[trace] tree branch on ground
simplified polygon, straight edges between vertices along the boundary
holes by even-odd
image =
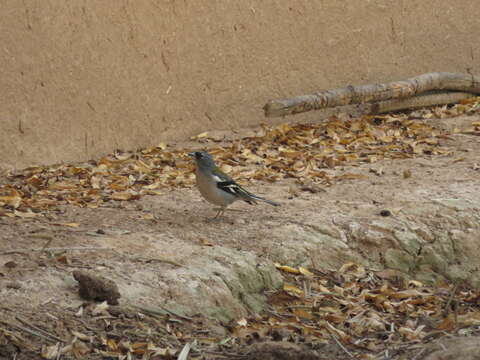
[[[266,117],[276,117],[289,115],[332,107],[366,103],[373,103],[370,112],[376,113],[401,110],[416,107],[422,107],[456,102],[480,93],[480,77],[468,74],[440,72],[423,74],[409,79],[380,84],[370,84],[322,91],[312,94],[282,99],[270,100],[263,108]],[[419,101],[414,100],[423,93]]]

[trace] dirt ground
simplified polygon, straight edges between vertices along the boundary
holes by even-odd
[[[67,329],[56,328],[60,323],[69,324],[70,330],[77,326],[85,331],[94,325],[77,313],[85,303],[78,295],[77,284],[72,275],[74,270],[90,270],[115,280],[121,290],[120,304],[135,304],[143,306],[174,303],[180,296],[182,305],[190,304],[190,310],[179,311],[177,319],[193,318],[195,326],[151,318],[142,319],[147,323],[161,322],[168,325],[171,331],[182,331],[194,338],[199,328],[205,328],[201,336],[224,337],[229,333],[216,321],[207,321],[195,311],[196,298],[189,298],[193,293],[181,285],[192,287],[192,283],[183,282],[186,270],[192,263],[201,266],[201,258],[216,251],[217,247],[254,254],[257,258],[285,262],[278,254],[290,225],[302,224],[313,225],[320,221],[335,222],[337,218],[352,216],[370,218],[378,217],[382,210],[400,208],[405,201],[427,201],[437,198],[478,198],[479,161],[480,144],[476,135],[454,134],[444,142],[453,152],[445,156],[424,156],[401,160],[384,160],[376,163],[341,167],[327,170],[332,174],[353,173],[365,176],[340,181],[329,187],[319,187],[313,190],[302,189],[292,180],[284,180],[274,183],[257,182],[246,187],[253,192],[280,202],[282,206],[273,208],[267,205],[250,206],[244,203],[236,203],[222,220],[208,221],[216,213],[195,188],[174,189],[157,196],[146,196],[139,200],[120,202],[111,201],[96,209],[82,208],[67,205],[45,217],[25,218],[0,217],[0,310],[5,321],[0,328],[5,343],[17,344],[31,341],[31,348],[20,351],[17,359],[33,359],[38,355],[41,344],[54,344],[54,341],[19,331],[15,333],[7,325],[19,317],[28,325],[47,328],[61,338]],[[110,327],[124,331],[139,326],[128,313],[116,318],[110,315],[104,315],[102,332],[108,333]],[[460,127],[478,120],[478,116],[430,120],[440,127]],[[0,349],[0,357],[13,359],[17,349],[3,345]],[[164,339],[163,348],[174,344],[181,348],[169,334],[157,337]],[[43,248],[85,248],[81,251],[76,250],[28,251]],[[220,254],[215,259],[227,267],[231,260]],[[336,259],[329,264],[316,264],[319,268],[341,263],[343,259]],[[199,148],[202,144],[190,143],[176,146]],[[98,353],[90,358],[102,358]]]

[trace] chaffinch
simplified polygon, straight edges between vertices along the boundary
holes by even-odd
[[[220,206],[217,213],[214,218],[215,219],[222,215],[228,206],[237,200],[242,200],[252,205],[260,201],[267,203],[273,206],[279,206],[279,203],[263,198],[253,194],[244,189],[231,178],[217,167],[211,155],[207,151],[190,152],[188,155],[192,157],[196,163],[196,169],[195,173],[197,186],[200,192],[207,201],[215,205]]]

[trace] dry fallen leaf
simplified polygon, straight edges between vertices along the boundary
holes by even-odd
[[[149,213],[142,215],[142,219],[147,220],[153,220],[155,219],[155,215],[150,213]]]
[[[301,318],[309,320],[313,319],[314,317],[312,313],[299,308],[297,308],[293,310],[293,314],[298,317]]]
[[[199,134],[191,137],[190,140],[196,140],[200,139],[205,138],[208,136],[208,132],[203,132]]]
[[[300,274],[300,271],[298,269],[290,267],[290,266],[281,265],[277,263],[275,263],[275,267],[280,270],[283,271],[294,274]]]
[[[91,336],[86,335],[77,331],[73,330],[72,333],[75,337],[83,341],[89,341],[91,340]]]
[[[451,164],[452,162],[452,164],[455,163],[460,162],[465,160],[465,157],[462,157],[452,160]]]
[[[338,271],[338,273],[343,274],[347,273],[351,273],[360,278],[364,276],[365,276],[366,272],[365,267],[361,265],[354,263],[345,263]]]
[[[117,192],[112,194],[111,197],[114,200],[123,201],[132,200],[136,198],[138,198],[139,197],[129,192],[123,191],[125,192]]]
[[[384,175],[384,171],[383,168],[371,168],[370,167],[369,172],[373,173],[378,176],[380,176]]]
[[[201,238],[200,240],[200,244],[204,246],[214,246],[214,244],[205,239]]]
[[[161,150],[165,150],[167,148],[167,144],[166,144],[162,142],[158,144],[157,147],[157,148]]]
[[[22,201],[22,199],[18,192],[15,192],[14,195],[6,196],[0,196],[0,202],[3,203],[3,206],[7,205],[12,207],[15,209],[19,207]]]
[[[283,288],[283,290],[289,293],[292,293],[296,295],[303,295],[303,290],[300,289],[294,285],[286,283],[284,283]]]
[[[307,269],[302,267],[299,267],[298,269],[299,273],[300,273],[305,276],[308,277],[312,277],[315,275]]]
[[[107,310],[109,307],[107,301],[105,301],[95,306],[92,310],[92,315],[95,316],[99,315],[100,314],[108,314]]]
[[[74,228],[77,228],[81,225],[78,223],[65,223],[61,225]]]
[[[410,178],[412,175],[412,173],[410,169],[407,169],[403,171],[403,178],[406,179]]]
[[[239,326],[243,326],[243,327],[247,326],[248,323],[246,319],[244,318],[243,318],[239,320],[238,319],[237,323]]]
[[[59,345],[57,344],[53,345],[44,345],[42,346],[41,355],[44,359],[48,359],[49,360],[53,359],[57,359],[60,354]]]

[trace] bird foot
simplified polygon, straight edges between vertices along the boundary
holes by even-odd
[[[212,218],[207,218],[206,222],[212,222],[220,220],[222,215],[223,215],[226,209],[224,208],[215,208],[216,212],[217,211],[216,215]]]

